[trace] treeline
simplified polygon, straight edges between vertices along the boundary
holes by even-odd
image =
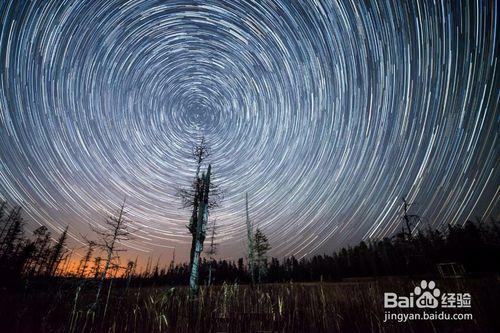
[[[336,280],[352,277],[401,276],[424,275],[440,275],[439,268],[442,270],[441,274],[450,275],[459,274],[500,273],[500,227],[498,222],[475,223],[468,220],[463,227],[457,226],[448,226],[447,230],[443,231],[429,229],[417,232],[415,236],[409,237],[404,234],[399,234],[394,237],[376,241],[360,242],[357,246],[344,248],[332,255],[315,256],[309,259],[303,259],[299,261],[292,257],[280,262],[276,259],[271,260],[268,277],[269,281],[276,282],[293,280],[300,281]]]
[[[294,256],[280,260],[272,258],[265,263],[267,273],[261,282],[272,283],[294,281],[298,282],[337,281],[345,278],[358,277],[432,275],[437,276],[441,273],[450,276],[455,274],[468,275],[491,273],[500,273],[500,223],[493,221],[477,222],[467,221],[464,226],[449,226],[443,231],[432,229],[422,230],[409,237],[404,232],[391,237],[376,241],[360,242],[357,246],[344,248],[330,255],[319,255],[298,260]],[[237,262],[222,260],[211,263],[215,284],[225,282],[250,283],[250,276],[242,257]],[[188,265],[179,265],[158,271],[157,267],[153,267],[150,274],[142,276],[143,281],[150,280],[160,284],[184,284],[188,275]],[[209,260],[204,259],[201,266],[200,277],[202,281],[208,281]]]
[[[0,280],[2,287],[10,286],[19,282],[26,278],[35,277],[51,277],[59,273],[63,262],[67,257],[67,250],[65,246],[68,228],[66,228],[56,241],[52,239],[51,234],[45,226],[41,226],[34,230],[33,234],[30,238],[25,235],[24,224],[21,212],[21,207],[16,206],[9,210],[6,202],[1,202],[0,207]]]
[[[446,273],[446,269],[452,268],[454,274],[500,273],[500,224],[496,221],[473,222],[469,221],[463,226],[449,226],[443,231],[432,229],[416,231],[411,234],[401,233],[391,238],[362,242],[355,246],[344,248],[330,255],[319,255],[299,260],[293,257],[278,260],[277,258],[263,259],[260,281],[264,283],[289,282],[337,281],[348,277],[407,276]],[[106,262],[99,256],[94,256],[95,244],[90,242],[87,250],[76,268],[68,266],[71,260],[66,249],[67,227],[57,239],[53,239],[46,227],[41,226],[34,231],[32,235],[26,235],[20,207],[8,208],[5,202],[0,207],[0,283],[2,287],[18,285],[27,280],[49,280],[55,276],[84,281],[100,279]],[[129,261],[121,266],[119,258],[114,258],[113,262],[105,273],[106,278],[128,286],[167,285],[187,285],[190,271],[188,264],[170,264],[162,267],[151,258],[143,269],[138,269],[136,261]],[[208,284],[209,274],[213,284],[230,283],[246,284],[252,282],[246,261],[242,257],[236,261],[218,260],[203,258],[200,264],[200,284]]]

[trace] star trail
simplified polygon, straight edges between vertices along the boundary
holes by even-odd
[[[221,207],[210,214],[217,219],[220,257],[235,259],[245,254],[245,191],[249,194],[251,220],[269,236],[272,256],[303,256],[326,252],[364,240],[394,235],[401,227],[401,197],[416,203],[411,210],[423,217],[422,226],[442,227],[449,223],[462,225],[467,219],[499,218],[499,137],[498,1],[139,1],[4,1],[0,2],[0,198],[22,205],[31,231],[42,222],[57,236],[68,223],[73,246],[81,246],[81,235],[89,233],[88,224],[99,224],[127,198],[127,217],[136,223],[134,239],[126,244],[130,255],[170,257],[175,247],[178,259],[187,260],[191,239],[186,227],[190,214],[176,195],[178,188],[189,184],[196,166],[190,155],[193,145],[204,137],[210,145],[215,181],[226,192]]]

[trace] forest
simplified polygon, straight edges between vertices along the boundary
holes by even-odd
[[[338,281],[345,278],[360,277],[440,275],[439,264],[455,263],[461,274],[473,276],[489,273],[500,273],[500,223],[492,219],[488,221],[468,221],[462,226],[447,226],[446,230],[428,229],[416,231],[414,236],[409,237],[403,231],[390,238],[361,242],[355,246],[343,248],[331,254],[318,255],[297,259],[293,257],[283,259],[263,257],[255,271],[263,270],[258,282],[263,283]],[[76,269],[71,270],[68,264],[71,260],[70,252],[66,246],[66,229],[55,242],[51,241],[51,235],[46,226],[38,227],[31,235],[27,235],[23,227],[22,209],[14,206],[10,210],[4,201],[0,207],[0,220],[2,227],[0,235],[0,257],[1,281],[3,287],[18,287],[23,285],[25,281],[62,277],[78,279],[98,279],[106,261],[99,255],[92,257],[95,244],[91,243]],[[125,265],[112,264],[107,277],[147,285],[185,285],[189,279],[190,268],[187,263],[172,263],[161,268],[154,258],[150,257],[146,266],[141,269],[137,269],[137,263],[129,260]],[[208,284],[210,268],[213,272],[211,284],[233,283],[244,284],[252,283],[246,258],[240,258],[236,261],[218,260],[211,258],[207,255],[200,260],[200,279],[203,284]]]
[[[255,252],[252,273],[248,258],[240,258],[236,261],[216,260],[213,255],[217,252],[213,245],[208,248],[199,265],[199,294],[194,300],[188,287],[191,270],[189,264],[172,262],[162,268],[152,256],[145,267],[138,269],[136,261],[129,261],[123,266],[114,251],[108,251],[95,241],[89,241],[87,250],[80,259],[77,268],[70,268],[71,253],[67,247],[67,229],[54,241],[47,227],[39,226],[31,235],[25,231],[22,209],[4,202],[0,204],[0,291],[3,299],[11,301],[0,304],[0,317],[3,331],[66,331],[79,332],[102,331],[251,331],[258,329],[296,331],[303,327],[313,331],[330,331],[333,324],[339,331],[365,329],[372,317],[347,320],[356,306],[366,307],[366,298],[373,303],[373,287],[406,288],[404,282],[426,278],[441,279],[443,283],[477,288],[476,299],[483,297],[482,311],[470,325],[471,330],[498,324],[489,313],[499,308],[493,297],[499,295],[498,276],[500,269],[500,226],[497,220],[468,221],[462,226],[448,226],[443,230],[428,228],[411,232],[402,231],[389,238],[361,242],[355,246],[343,248],[333,253],[301,258],[266,258],[269,244],[265,235],[258,228],[252,240]],[[328,316],[330,304],[341,301],[352,302],[353,298],[347,295],[357,295],[354,302],[360,304],[338,305],[346,312],[343,319]],[[302,294],[312,313],[308,314],[297,300]],[[115,217],[107,221],[116,227],[121,215],[121,210]],[[489,287],[489,293],[479,291],[487,283]],[[124,313],[128,313],[124,322],[118,319]],[[428,329],[421,321],[416,327]],[[395,332],[403,328],[394,326]]]

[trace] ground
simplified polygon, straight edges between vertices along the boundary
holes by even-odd
[[[252,289],[251,286],[226,284],[220,286],[202,287],[196,300],[190,300],[187,287],[161,287],[155,286],[127,288],[117,281],[107,286],[100,302],[94,306],[95,286],[89,281],[61,280],[58,284],[47,287],[28,285],[22,291],[14,293],[4,291],[0,307],[1,331],[12,332],[265,332],[269,331],[286,332],[489,332],[500,331],[499,305],[500,281],[498,277],[435,280],[435,288],[439,288],[441,293],[471,293],[471,307],[459,309],[427,309],[429,313],[471,313],[473,320],[412,320],[405,322],[385,319],[387,310],[393,313],[419,313],[423,310],[384,309],[384,292],[391,292],[408,296],[421,284],[421,279],[400,278],[356,279],[343,282],[263,284]]]

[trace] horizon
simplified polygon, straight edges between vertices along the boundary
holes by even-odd
[[[127,256],[145,261],[148,256],[161,257],[168,262],[175,247],[177,262],[188,262],[191,236],[186,228],[190,214],[175,193],[193,179],[196,165],[190,156],[193,145],[205,137],[213,153],[206,161],[212,164],[214,179],[226,194],[220,208],[211,211],[209,224],[217,218],[219,256],[235,260],[244,256],[246,235],[244,195],[249,192],[250,219],[266,233],[271,246],[270,257],[301,257],[327,253],[364,240],[391,236],[401,228],[401,197],[416,205],[411,208],[432,229],[464,224],[467,220],[500,218],[499,128],[499,90],[497,26],[498,3],[464,6],[459,2],[438,5],[430,3],[381,6],[277,1],[273,7],[248,3],[175,1],[165,4],[155,1],[91,3],[25,2],[5,1],[0,8],[0,199],[25,207],[23,214],[31,231],[39,224],[46,225],[56,239],[67,224],[70,237],[68,248],[80,248],[83,235],[91,233],[88,224],[102,225],[107,215],[116,211],[126,195],[128,218],[141,228],[127,244]]]

